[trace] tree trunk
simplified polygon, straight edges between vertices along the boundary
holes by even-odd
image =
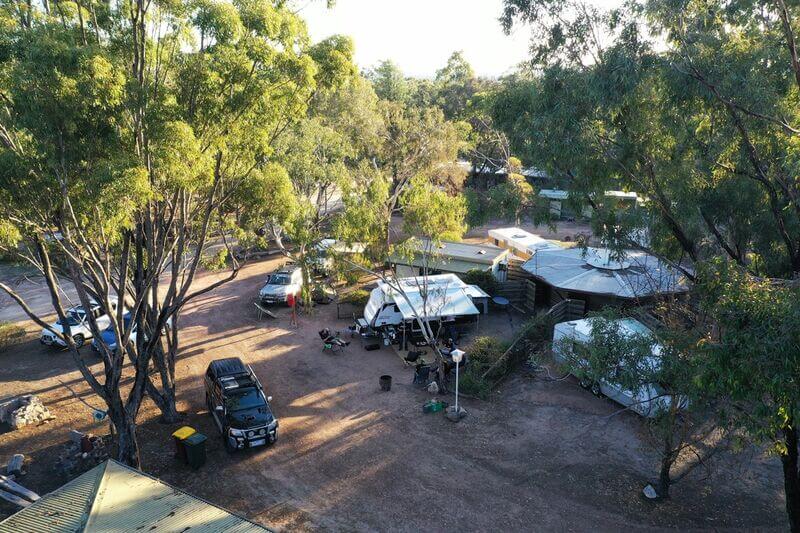
[[[790,531],[793,533],[800,533],[800,472],[798,469],[798,455],[800,451],[798,439],[798,430],[792,425],[788,425],[784,430],[784,439],[787,449],[786,454],[781,457],[783,466],[786,507],[790,525]]]
[[[113,424],[116,435],[116,440],[118,448],[117,453],[117,460],[126,465],[136,468],[140,468],[140,462],[138,446],[136,438],[136,423],[134,417],[129,416],[127,411],[123,406],[110,408],[109,415]]]
[[[170,370],[174,361],[176,347],[171,347],[166,352],[160,342],[153,347],[151,357],[160,377],[161,386],[157,387],[149,377],[146,386],[146,390],[147,394],[159,408],[162,416],[162,420],[166,423],[176,423],[182,420],[183,416],[177,409],[176,404],[175,385],[173,374]]]
[[[669,490],[671,482],[670,472],[672,464],[672,458],[666,456],[662,458],[658,481],[658,486],[655,488],[660,498],[669,498]]]
[[[661,464],[659,474],[658,482],[656,490],[660,498],[669,498],[669,492],[671,481],[671,469],[677,457],[674,449],[672,432],[668,431],[667,435],[664,436],[663,445],[663,449],[661,455]]]
[[[177,411],[176,404],[175,390],[174,386],[162,386],[160,391],[150,382],[147,386],[148,395],[154,402],[160,410],[163,422],[168,423],[175,423],[179,422],[183,419],[183,415]]]

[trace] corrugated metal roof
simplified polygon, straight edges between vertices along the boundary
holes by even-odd
[[[390,261],[397,264],[420,266],[425,266],[426,261],[428,267],[453,271],[459,271],[452,268],[447,268],[451,263],[467,265],[472,263],[472,268],[480,268],[475,265],[492,265],[505,258],[508,254],[508,250],[489,244],[480,244],[446,241],[441,241],[432,245],[425,239],[414,240],[411,244],[415,250],[413,258],[405,257],[401,254],[391,254]],[[426,258],[424,252],[428,252]]]
[[[662,293],[675,293],[689,290],[685,278],[682,274],[654,256],[635,250],[627,250],[623,261],[611,261],[609,251],[590,247],[585,250],[578,248],[555,250],[541,250],[523,265],[523,269],[552,286],[566,290],[592,294],[611,295],[623,298],[634,298],[647,297]]]
[[[151,476],[111,460],[84,474],[0,523],[0,533],[35,532],[88,532],[151,531],[173,532],[188,531],[209,533],[217,532],[249,533],[269,530],[203,500],[190,495]]]
[[[0,523],[0,533],[20,533],[25,532],[48,533],[77,532],[83,531],[93,503],[97,487],[103,477],[106,468],[107,462],[93,468],[52,492],[44,496],[29,506],[16,513]]]

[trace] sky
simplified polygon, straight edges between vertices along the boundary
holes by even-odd
[[[313,41],[318,41],[334,34],[345,34],[353,38],[355,43],[355,61],[361,69],[371,67],[381,60],[392,59],[407,76],[432,78],[437,70],[443,67],[451,53],[461,50],[478,75],[495,77],[513,71],[515,66],[529,57],[529,30],[521,26],[515,29],[511,35],[505,35],[497,19],[502,11],[502,0],[336,0],[335,6],[329,10],[324,0],[306,0],[298,14],[306,20]]]

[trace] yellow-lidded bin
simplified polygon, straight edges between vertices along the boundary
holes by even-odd
[[[188,426],[184,426],[176,430],[172,435],[175,443],[176,451],[176,457],[180,459],[184,464],[188,464],[188,460],[185,446],[183,441],[197,432],[194,428]]]

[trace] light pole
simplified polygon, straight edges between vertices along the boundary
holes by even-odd
[[[451,411],[451,420],[456,421],[460,420],[462,414],[458,404],[458,396],[459,374],[459,366],[464,356],[465,352],[456,348],[450,352],[450,356],[456,365],[456,373],[455,396],[455,403],[454,410]]]

